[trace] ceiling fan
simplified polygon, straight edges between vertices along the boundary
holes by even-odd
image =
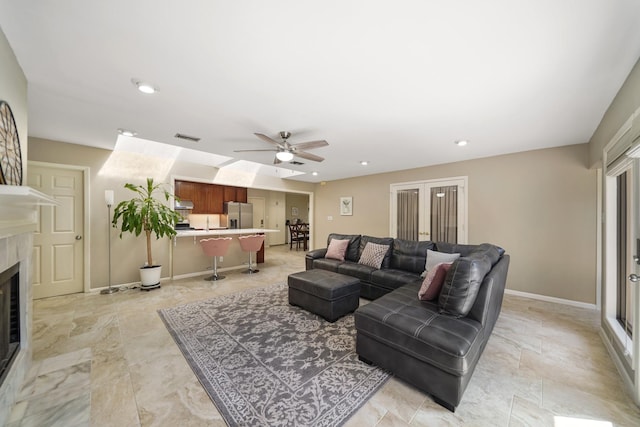
[[[311,141],[294,144],[289,144],[288,139],[291,135],[291,133],[287,131],[282,131],[278,134],[283,141],[279,142],[261,133],[254,133],[257,137],[270,144],[274,145],[274,147],[269,149],[256,149],[234,150],[234,152],[274,151],[276,153],[273,164],[278,164],[282,162],[287,162],[293,159],[294,156],[313,161],[320,162],[324,160],[324,158],[307,152],[302,150],[317,148],[327,146],[328,142],[324,140]]]

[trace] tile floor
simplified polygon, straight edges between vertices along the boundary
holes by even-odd
[[[135,288],[111,295],[79,294],[34,301],[34,364],[9,420],[9,427],[42,426],[225,426],[224,421],[200,385],[156,313],[157,309],[284,281],[289,273],[304,269],[304,252],[289,251],[285,246],[268,249],[266,263],[260,266],[260,273],[250,276],[229,270],[226,280],[214,283],[204,281],[201,276],[163,284],[162,288],[145,293]],[[506,295],[499,320],[460,405],[454,414],[436,404],[426,395],[392,377],[348,422],[346,426],[555,426],[555,417],[573,417],[580,426],[587,420],[601,421],[593,426],[640,426],[640,410],[623,390],[623,384],[598,335],[598,317],[596,312]]]

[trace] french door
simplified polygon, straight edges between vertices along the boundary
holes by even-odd
[[[429,240],[456,243],[467,243],[467,237],[467,177],[457,177],[444,179],[404,183],[392,184],[390,194],[390,236],[406,240],[423,241]]]
[[[633,391],[636,402],[640,403],[640,318],[638,312],[640,305],[640,159],[623,156],[606,168],[604,185],[605,191],[604,205],[605,217],[604,250],[604,285],[602,319],[603,332],[609,337],[609,349],[617,362],[621,372]]]

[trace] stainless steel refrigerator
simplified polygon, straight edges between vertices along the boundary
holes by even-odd
[[[253,228],[253,206],[251,203],[229,202],[224,202],[224,211],[227,221],[227,227],[230,229],[238,229]]]

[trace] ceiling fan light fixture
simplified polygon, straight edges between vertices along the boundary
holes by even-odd
[[[287,151],[280,151],[276,153],[276,158],[281,161],[283,162],[287,162],[292,160],[294,156],[291,152]]]
[[[119,134],[124,136],[131,137],[137,135],[137,132],[125,129],[119,128],[118,131]]]

